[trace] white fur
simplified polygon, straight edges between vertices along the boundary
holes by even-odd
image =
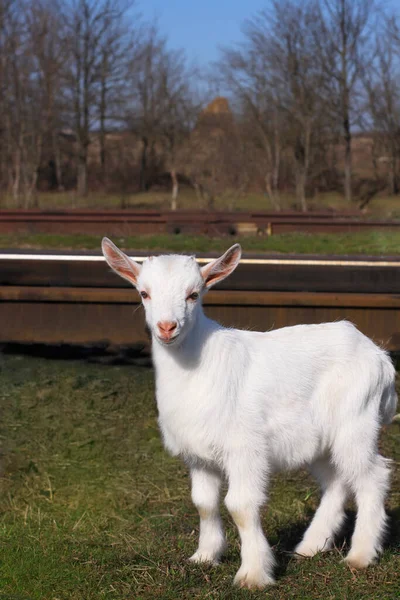
[[[221,479],[226,478],[229,486],[225,502],[238,528],[242,544],[242,563],[234,581],[239,585],[260,588],[273,582],[273,555],[260,525],[260,508],[266,500],[270,474],[283,469],[308,468],[319,481],[323,492],[321,503],[303,539],[294,551],[299,555],[309,556],[332,548],[335,536],[344,521],[344,503],[349,495],[354,495],[358,509],[357,521],[347,562],[352,566],[365,567],[374,561],[381,549],[386,520],[384,501],[389,483],[388,461],[378,454],[377,441],[380,425],[389,423],[394,415],[397,401],[394,385],[394,369],[387,354],[346,321],[318,325],[301,325],[264,333],[227,329],[204,316],[200,298],[208,287],[231,272],[240,259],[240,248],[234,247],[213,265],[200,269],[193,258],[184,256],[162,256],[145,261],[142,268],[134,264],[131,280],[139,291],[147,291],[151,297],[143,301],[148,325],[152,334],[159,422],[165,445],[172,454],[181,456],[191,468],[192,498],[200,513],[200,542],[191,560],[217,562],[227,545],[218,511]],[[168,346],[159,339],[159,321],[176,321],[176,336]],[[119,251],[106,240],[102,248],[110,265],[119,272],[111,252]],[[193,289],[201,294],[197,302],[186,299]]]

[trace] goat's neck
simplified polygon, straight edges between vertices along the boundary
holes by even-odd
[[[153,338],[153,358],[156,369],[160,370],[164,368],[169,368],[173,364],[185,370],[192,370],[204,363],[206,357],[208,342],[210,338],[216,331],[221,330],[221,325],[205,316],[201,308],[191,329],[186,335],[185,339],[180,344],[169,346],[162,346],[158,341]]]

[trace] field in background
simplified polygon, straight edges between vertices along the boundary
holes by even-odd
[[[209,238],[205,236],[193,236],[180,234],[162,235],[126,236],[122,237],[111,235],[112,240],[123,249],[157,253],[167,251],[184,252],[188,253],[199,252],[224,251],[235,242],[239,242],[242,246],[243,250],[248,252],[269,253],[330,254],[350,254],[393,255],[400,254],[400,231],[367,231],[362,233],[317,234],[292,233],[260,237],[254,236]],[[100,251],[101,237],[94,235],[29,234],[11,234],[9,235],[0,235],[0,249],[49,250],[89,250]],[[107,236],[107,227],[103,233]]]
[[[128,208],[166,210],[170,209],[171,199],[170,193],[166,191],[150,191],[144,193],[117,195],[93,193],[81,198],[77,196],[75,192],[39,193],[36,202],[36,207],[45,210],[80,208]],[[247,211],[270,210],[274,209],[267,195],[254,193],[247,193],[237,194],[229,191],[216,197],[212,209],[219,210]],[[375,197],[364,211],[366,216],[386,218],[400,218],[400,196],[393,196],[381,195]],[[340,211],[357,210],[357,202],[349,206],[346,202],[344,197],[337,193],[322,193],[308,200],[310,210],[321,210],[330,209]],[[207,209],[207,202],[198,199],[194,190],[183,186],[178,198],[178,209]],[[292,209],[296,207],[294,194],[281,193],[282,209]],[[13,209],[18,208],[12,196],[3,196],[0,200],[0,209]]]
[[[0,498],[0,576],[2,597],[36,600],[74,600],[127,599],[131,600],[258,599],[357,600],[363,598],[390,600],[400,597],[400,540],[399,513],[400,459],[400,425],[391,425],[382,437],[383,453],[395,459],[392,487],[388,508],[392,518],[391,533],[382,561],[365,572],[351,571],[341,560],[346,549],[342,541],[334,551],[310,560],[296,561],[289,553],[300,538],[318,503],[318,493],[315,483],[303,472],[275,477],[269,505],[264,512],[263,523],[278,560],[278,584],[271,591],[255,593],[232,589],[231,583],[240,562],[238,537],[225,510],[223,516],[228,527],[229,547],[227,558],[220,567],[196,566],[185,561],[196,548],[198,525],[196,512],[190,501],[188,474],[185,467],[163,451],[156,422],[152,370],[137,367],[109,366],[73,361],[55,361],[3,354],[0,375],[0,392],[2,407],[1,445],[3,473]]]

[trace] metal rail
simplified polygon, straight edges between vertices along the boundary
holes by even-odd
[[[359,213],[343,213],[321,212],[317,213],[275,212],[223,212],[189,211],[164,212],[160,211],[112,210],[16,211],[0,211],[0,233],[42,233],[110,235],[135,235],[156,233],[218,235],[235,235],[248,234],[269,235],[294,231],[313,232],[350,232],[370,230],[395,230],[400,228],[400,221],[386,220],[369,220],[361,218]]]
[[[234,274],[205,296],[205,310],[212,317],[228,325],[257,330],[264,330],[301,323],[314,323],[346,318],[353,322],[365,333],[390,350],[400,350],[400,257],[322,257],[246,255]],[[124,281],[111,272],[100,255],[26,254],[13,253],[0,253],[0,342],[79,343],[131,344],[147,339],[143,317],[138,294]],[[201,256],[198,261],[202,263],[212,260],[212,256]],[[135,252],[137,261],[145,257]]]

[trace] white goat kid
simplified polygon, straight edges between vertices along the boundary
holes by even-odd
[[[217,562],[225,549],[226,541],[219,513],[219,495],[222,478],[227,478],[228,488],[225,503],[240,533],[242,562],[234,582],[242,586],[260,588],[273,583],[274,558],[260,524],[260,508],[265,501],[269,478],[276,470],[306,467],[316,476],[323,490],[322,500],[312,522],[294,552],[309,557],[332,548],[335,536],[344,521],[344,505],[349,493],[355,496],[358,514],[350,551],[346,560],[353,568],[367,567],[381,551],[386,520],[384,501],[389,483],[388,461],[378,454],[377,441],[380,425],[389,423],[394,415],[397,401],[394,385],[394,369],[386,353],[348,322],[290,327],[265,333],[228,329],[209,319],[203,313],[201,299],[207,289],[230,274],[240,262],[241,250],[237,243],[220,258],[199,269],[194,257],[172,255],[149,258],[140,266],[105,238],[102,245],[104,255],[111,268],[134,285],[142,296],[148,326],[152,334],[159,422],[165,445],[173,455],[181,455],[191,469],[192,497],[200,516],[200,545],[190,560]]]

